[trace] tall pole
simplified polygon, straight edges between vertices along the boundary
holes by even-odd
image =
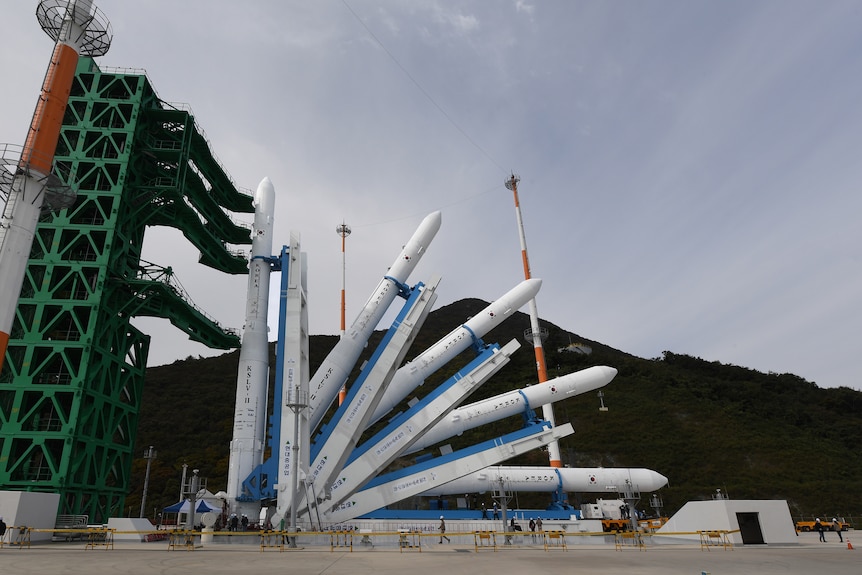
[[[543,332],[540,326],[536,301],[534,297],[528,302],[530,315],[531,327],[525,334],[525,338],[529,339],[533,342],[539,384],[547,381],[548,377],[543,345]],[[514,174],[505,182],[506,188],[513,191],[517,224],[519,229],[522,262],[523,266],[525,279],[531,279],[531,274],[524,228],[520,206],[517,185],[521,179]],[[550,466],[555,467],[562,467],[560,447],[558,441],[554,440],[548,446]],[[543,418],[553,426],[555,422],[552,404],[546,404],[542,406]]]
[[[147,496],[151,465],[152,460],[156,458],[157,454],[152,445],[144,453],[143,457],[147,460],[147,464],[142,496],[140,513],[139,517],[141,518],[145,517],[145,507]]]
[[[73,204],[76,195],[52,173],[54,157],[69,96],[76,72],[79,55],[100,56],[107,52],[111,41],[110,25],[104,17],[92,4],[92,0],[44,0],[38,5],[36,14],[42,28],[55,42],[55,48],[50,61],[24,146],[17,161],[4,157],[0,163],[0,187],[7,198],[0,220],[0,370],[2,370],[31,247],[39,217],[44,208],[55,211]],[[17,169],[9,171],[5,166],[17,163]]]
[[[346,237],[351,234],[351,229],[344,221],[341,225],[337,226],[336,231],[341,236],[342,268],[342,282],[341,293],[340,316],[340,334],[342,338],[346,330],[346,320],[345,316],[346,312]],[[345,385],[339,390],[338,401],[340,406],[345,399],[347,391]]]

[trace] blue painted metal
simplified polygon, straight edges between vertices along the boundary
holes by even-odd
[[[407,300],[381,341],[375,349],[374,353],[365,365],[356,381],[350,386],[344,402],[337,408],[336,412],[327,424],[321,426],[319,434],[312,440],[310,461],[314,461],[318,458],[321,449],[346,413],[356,395],[362,387],[362,385],[377,362],[401,324],[419,298],[424,284],[421,282],[408,291],[399,290],[399,295],[407,294]]]
[[[541,427],[549,429],[553,427],[546,421],[542,420],[515,431],[493,439],[482,442],[448,454],[439,456],[427,461],[383,475],[378,476],[366,484],[365,489],[370,489],[377,486],[442,465],[452,463],[469,456],[491,449],[496,446],[502,446],[508,443],[522,439],[538,433]]]
[[[243,487],[243,494],[236,499],[240,501],[258,501],[275,498],[274,479],[278,477],[278,459],[282,411],[281,401],[277,399],[273,402],[273,410],[268,422],[268,446],[272,455],[254,469],[242,483]],[[281,255],[268,258],[260,258],[270,263],[272,271],[281,271],[279,307],[279,334],[283,331],[286,320],[289,267],[289,246],[282,246]],[[284,347],[283,339],[279,338],[276,344],[276,371],[273,397],[282,398],[282,390]]]
[[[406,411],[400,414],[389,423],[386,427],[355,449],[347,461],[346,466],[360,457],[385,437],[389,435],[405,421],[424,409],[431,402],[462,378],[494,354],[500,348],[497,343],[486,347],[479,355],[453,375],[445,382],[433,390],[429,394]]]

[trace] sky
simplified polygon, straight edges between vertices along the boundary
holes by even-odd
[[[221,163],[239,187],[252,191],[265,176],[276,188],[275,244],[287,244],[293,230],[308,257],[310,333],[335,335],[340,330],[341,240],[335,228],[344,221],[353,231],[346,241],[347,323],[352,320],[425,215],[441,209],[444,224],[408,283],[442,276],[436,308],[467,297],[493,301],[524,279],[513,195],[503,184],[513,172],[521,178],[518,188],[532,276],[544,280],[536,301],[540,316],[566,330],[643,358],[658,358],[665,350],[766,372],[793,373],[822,387],[862,388],[858,346],[862,329],[862,68],[862,3],[854,0],[606,0],[315,0],[147,0],[96,0],[114,30],[113,44],[99,66],[144,70],[163,101],[189,104]],[[3,9],[3,105],[0,111],[0,141],[22,145],[53,46],[35,20],[36,1],[14,0]],[[248,277],[223,275],[197,263],[198,254],[177,230],[157,228],[146,232],[144,259],[173,269],[195,304],[226,326],[242,328]],[[149,365],[224,353],[194,344],[165,320],[137,319],[134,324],[152,336]],[[270,299],[273,340],[277,298]]]

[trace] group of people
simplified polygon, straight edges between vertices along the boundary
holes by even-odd
[[[823,524],[819,518],[816,518],[814,526],[814,530],[819,533],[819,540],[822,542],[826,542],[825,533],[827,529]],[[842,525],[838,522],[837,518],[832,518],[832,527],[838,535],[840,542],[844,543],[843,542]]]
[[[499,506],[496,501],[492,505],[493,519],[496,520],[500,518]],[[482,519],[488,519],[488,511],[485,504],[483,502],[482,507]]]
[[[536,531],[541,532],[543,523],[541,517],[539,517],[535,520],[531,517],[528,524],[533,538],[535,540]],[[446,531],[445,517],[441,515],[439,528],[440,536],[439,544],[442,544],[444,539],[445,539],[447,543],[451,540],[445,535]],[[522,531],[522,527],[517,522],[517,521],[514,515],[510,521],[509,527],[511,532]],[[498,518],[497,510],[495,502],[495,518]]]
[[[246,514],[242,515],[241,520],[236,513],[232,513],[228,521],[228,530],[233,532],[239,531],[239,527],[241,526],[241,531],[247,531],[248,529],[249,520]]]

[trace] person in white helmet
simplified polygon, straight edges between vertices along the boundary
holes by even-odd
[[[440,515],[440,527],[439,525],[440,536],[439,544],[443,544],[443,539],[446,539],[447,542],[451,542],[449,538],[445,535],[446,529],[445,521],[444,516]]]

